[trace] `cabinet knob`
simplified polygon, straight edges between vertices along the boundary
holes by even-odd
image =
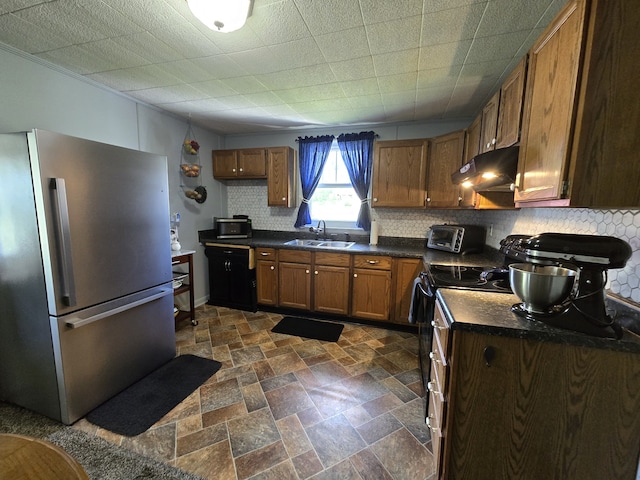
[[[242,172],[243,170],[243,168],[239,168],[239,171]]]
[[[441,392],[440,392],[435,389],[436,387],[434,382],[432,381],[430,382],[428,382],[427,387],[429,391],[438,395],[441,395]]]
[[[233,168],[232,171],[233,172],[235,173],[236,172],[236,168]]]
[[[491,147],[491,143],[487,143],[486,148],[490,148]]]
[[[286,197],[282,197],[282,201],[286,201]]]
[[[273,266],[270,267],[271,270],[275,270],[275,267]]]
[[[442,330],[446,330],[446,327],[440,326],[434,321],[433,322],[432,320],[431,325],[434,329]]]
[[[377,202],[378,200],[377,196],[376,198],[375,196],[373,199],[374,202]]]
[[[377,265],[375,264],[381,263],[377,260],[367,260],[367,263],[373,265]]]
[[[306,274],[309,274],[310,272],[309,268],[308,270],[307,268],[305,271]]]
[[[426,201],[429,202],[431,201],[431,198],[429,197],[427,197]]]
[[[491,142],[492,145],[495,145],[496,143],[496,138],[493,138]]]
[[[315,273],[313,274],[318,275],[318,271],[317,270],[313,272]]]
[[[355,272],[353,275],[354,278],[357,278],[358,276],[357,272],[356,274]]]
[[[261,256],[267,256],[270,254],[266,252],[261,252],[261,254],[260,252]]]

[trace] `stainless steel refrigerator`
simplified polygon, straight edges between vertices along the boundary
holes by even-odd
[[[28,132],[0,135],[0,399],[43,414],[67,424],[73,423],[94,408],[175,356],[175,334],[171,265],[167,157],[38,130]]]

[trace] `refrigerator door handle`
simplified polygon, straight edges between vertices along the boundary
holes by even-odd
[[[75,280],[73,270],[73,264],[71,251],[70,228],[69,215],[66,190],[65,181],[63,178],[50,178],[50,189],[55,190],[57,218],[58,224],[59,250],[62,281],[62,299],[66,306],[76,306],[76,297]]]
[[[70,328],[79,328],[113,315],[135,308],[142,305],[146,304],[173,293],[173,290],[168,288],[162,288],[159,292],[127,304],[84,318],[73,318],[66,321],[65,325]]]

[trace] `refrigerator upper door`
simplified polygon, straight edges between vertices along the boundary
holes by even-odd
[[[59,316],[171,281],[171,256],[169,234],[168,174],[166,157],[95,142],[41,130],[36,130],[28,135],[39,229],[42,247],[50,315]]]

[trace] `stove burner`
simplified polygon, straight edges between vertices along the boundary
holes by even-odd
[[[469,266],[430,264],[427,272],[429,281],[433,287],[438,288],[442,287],[464,289],[476,289],[497,292],[511,292],[508,281],[501,279],[487,281],[481,277],[481,273],[492,267]]]

